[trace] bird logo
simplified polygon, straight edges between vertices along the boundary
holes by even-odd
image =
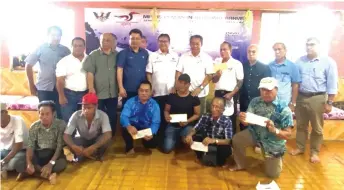
[[[109,17],[111,13],[111,12],[106,13],[106,14],[103,12],[102,11],[99,16],[98,13],[94,12],[93,12],[95,17],[97,17],[95,18],[102,22],[106,21]]]
[[[140,14],[136,12],[131,12],[127,15],[123,15],[113,16],[117,18],[124,19],[124,21],[131,21],[133,19],[133,15],[136,14]]]

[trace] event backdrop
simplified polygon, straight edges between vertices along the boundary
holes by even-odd
[[[247,60],[246,55],[246,50],[251,40],[252,27],[246,25],[245,15],[246,11],[216,11],[172,10],[158,10],[157,18],[158,22],[157,27],[154,27],[152,20],[152,11],[149,9],[118,9],[96,8],[85,8],[85,24],[86,32],[87,54],[99,47],[99,37],[102,33],[109,32],[115,34],[118,39],[118,43],[117,47],[122,48],[128,47],[129,35],[129,31],[134,28],[140,29],[147,38],[148,42],[148,50],[155,51],[158,49],[157,38],[161,33],[166,33],[170,35],[171,39],[171,49],[180,54],[189,50],[189,36],[196,34],[202,35],[204,40],[202,50],[206,52],[214,58],[219,56],[219,52],[220,44],[224,41],[230,42],[233,46],[233,51],[232,56],[237,59],[243,62]]]

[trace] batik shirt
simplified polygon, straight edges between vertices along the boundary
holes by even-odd
[[[250,103],[247,112],[253,113],[260,116],[268,118],[273,121],[276,128],[279,129],[283,129],[294,126],[293,125],[292,112],[288,106],[288,102],[279,100],[277,97],[272,103],[265,103],[261,97],[255,97]],[[273,133],[269,132],[267,128],[255,125],[253,125],[248,127],[253,137],[262,147],[266,156],[271,156],[278,157],[283,155],[286,150],[285,144],[287,140],[281,139]]]

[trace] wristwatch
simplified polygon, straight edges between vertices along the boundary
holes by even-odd
[[[203,86],[201,85],[198,87],[202,90],[206,87]]]
[[[295,107],[296,107],[296,103],[294,103],[290,102],[289,104],[294,106]]]
[[[280,132],[280,130],[276,128],[275,130],[275,134],[278,135]]]
[[[53,165],[55,165],[55,161],[51,160],[48,162]]]
[[[328,100],[327,103],[328,105],[332,105],[333,103],[333,101]]]
[[[215,139],[215,143],[218,144],[219,140],[218,142],[218,139]]]

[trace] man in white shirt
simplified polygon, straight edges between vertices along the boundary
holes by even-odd
[[[236,124],[237,102],[237,98],[235,98],[243,83],[244,74],[243,71],[243,66],[241,62],[235,59],[231,55],[232,49],[232,45],[227,42],[223,42],[220,47],[220,53],[221,57],[216,59],[215,60],[215,66],[220,66],[222,63],[224,67],[217,71],[215,77],[214,75],[213,81],[215,84],[215,97],[222,97],[226,99],[225,111],[222,115],[231,116],[233,131],[235,133]]]
[[[159,145],[162,145],[164,136],[164,132],[167,124],[164,118],[164,114],[163,113],[165,104],[168,96],[173,90],[175,82],[175,72],[170,72],[175,70],[178,62],[178,54],[170,50],[169,49],[170,42],[170,38],[168,34],[160,34],[158,38],[159,49],[157,52],[153,52],[149,57],[149,61],[146,68],[147,78],[151,82],[153,91],[153,97],[159,105],[161,114],[161,122],[159,130],[157,135],[158,137]]]
[[[57,89],[59,96],[59,103],[61,106],[63,120],[68,123],[69,119],[74,112],[80,109],[79,102],[81,102],[82,98],[87,92],[86,72],[82,68],[82,63],[85,58],[85,40],[79,37],[77,37],[72,40],[72,54],[69,55],[60,60],[57,64],[56,70],[57,84]]]
[[[147,49],[148,45],[148,42],[146,36],[142,36],[141,40],[141,44],[140,47],[146,50],[147,50],[147,51],[149,54],[150,56],[153,52]]]
[[[25,159],[26,158],[25,149],[27,144],[28,136],[28,130],[22,118],[18,116],[9,115],[7,109],[6,103],[1,103],[1,122],[0,135],[1,163],[1,173],[2,179],[7,179],[7,171],[15,170],[19,173],[24,172],[26,168]]]
[[[193,96],[198,96],[200,100],[201,104],[201,114],[206,113],[206,97],[209,92],[209,88],[208,84],[212,78],[212,76],[214,73],[212,58],[208,54],[201,52],[201,48],[203,43],[203,37],[199,35],[194,35],[190,37],[190,45],[191,51],[186,53],[182,54],[177,65],[176,74],[176,79],[178,79],[180,75],[185,73],[189,75],[191,79],[191,83],[190,90]]]

